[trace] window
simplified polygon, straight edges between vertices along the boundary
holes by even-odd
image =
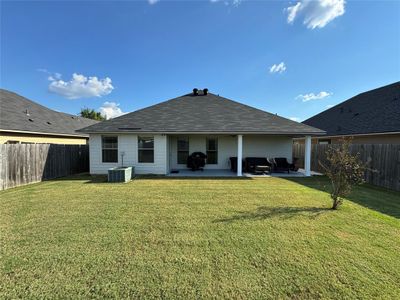
[[[331,140],[329,139],[320,139],[319,141],[318,139],[318,144],[323,145],[331,144]]]
[[[118,137],[116,136],[102,136],[102,162],[105,163],[114,163],[118,162]]]
[[[189,154],[189,138],[187,137],[178,137],[177,144],[177,163],[180,164],[186,164]]]
[[[141,163],[153,163],[154,161],[154,137],[138,137],[138,162]]]
[[[207,164],[218,164],[218,142],[217,138],[207,138],[206,143]]]

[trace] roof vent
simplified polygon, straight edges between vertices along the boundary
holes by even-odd
[[[51,125],[51,122],[47,121],[46,123],[49,125]]]
[[[193,90],[193,95],[196,96],[198,95],[198,90],[199,89],[195,88]]]
[[[31,115],[29,113],[29,111],[30,110],[26,109],[25,113],[27,116]]]
[[[30,122],[34,122],[34,120],[30,118],[28,119]]]
[[[208,90],[209,89],[205,88],[203,90],[203,95],[207,95],[208,94]]]

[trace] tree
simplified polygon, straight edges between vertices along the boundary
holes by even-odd
[[[352,140],[343,138],[340,144],[331,147],[326,151],[327,159],[327,163],[325,164],[319,161],[319,163],[325,171],[325,173],[331,181],[332,189],[331,197],[333,201],[332,209],[337,209],[343,202],[343,198],[350,193],[353,186],[358,185],[364,182],[364,176],[366,168],[366,164],[362,163],[359,159],[359,153],[352,155],[349,150]]]
[[[93,109],[86,108],[82,108],[80,114],[81,117],[83,117],[95,120],[102,121],[107,119],[99,112],[97,112]]]

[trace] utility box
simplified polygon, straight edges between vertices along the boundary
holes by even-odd
[[[134,176],[134,167],[115,167],[117,168],[112,168],[108,170],[108,182],[129,182]]]

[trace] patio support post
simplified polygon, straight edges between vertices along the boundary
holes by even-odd
[[[238,140],[238,144],[237,142],[238,147],[237,152],[237,176],[242,176],[242,151],[243,135],[239,135],[237,136]]]
[[[305,176],[311,176],[311,138],[310,136],[306,136],[305,139],[305,153],[304,162],[305,172]]]

